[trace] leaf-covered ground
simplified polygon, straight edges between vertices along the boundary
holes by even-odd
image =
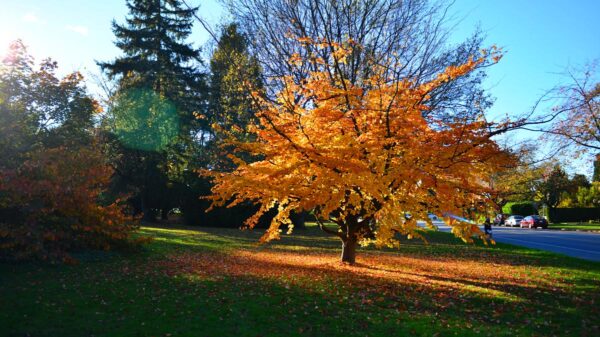
[[[445,233],[428,233],[431,244],[426,246],[417,241],[406,241],[399,250],[360,250],[356,266],[338,264],[339,243],[312,227],[269,245],[257,247],[256,242],[261,233],[231,229],[166,229],[145,227],[140,234],[156,238],[140,251],[127,253],[88,253],[77,256],[81,262],[74,266],[52,266],[36,264],[0,264],[0,335],[5,336],[388,336],[414,335],[435,336],[598,336],[600,332],[600,264],[570,258],[534,250],[499,244],[493,247],[463,244]]]

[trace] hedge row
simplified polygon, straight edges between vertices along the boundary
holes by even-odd
[[[555,208],[553,209],[548,209],[548,217],[551,222],[567,222],[586,221],[593,220],[600,221],[600,208]]]
[[[524,201],[522,202],[510,202],[503,206],[502,211],[507,214],[521,215],[526,216],[538,213],[533,203],[528,201]]]

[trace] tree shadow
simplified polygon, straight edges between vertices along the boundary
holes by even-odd
[[[399,254],[409,256],[426,256],[431,259],[451,257],[455,260],[468,261],[478,261],[513,266],[552,267],[576,271],[595,272],[600,273],[600,262],[587,261],[551,252],[501,243],[486,246],[479,242],[472,244],[465,243],[449,234],[441,232],[426,232],[428,245],[417,239],[409,240],[403,237],[399,237],[401,244],[399,249],[391,248],[376,248],[372,246],[359,248],[359,255],[365,252],[379,252],[385,254]],[[191,243],[220,250],[224,247],[236,248],[245,247],[255,247],[259,249],[292,250],[327,250],[341,253],[341,244],[338,238],[326,234],[315,227],[305,229],[289,235],[283,234],[280,240],[265,244],[259,244],[258,242],[263,233],[264,229],[250,230],[242,230],[231,228],[171,226],[166,230],[186,230],[196,234],[187,236],[180,233],[161,232],[160,236],[172,238],[176,240],[188,237]],[[153,227],[159,229],[166,229],[163,227]]]
[[[522,333],[529,335],[536,332],[580,335],[597,331],[597,327],[581,327],[581,321],[591,309],[580,307],[581,298],[563,288],[547,283],[515,284],[510,277],[489,281],[484,278],[467,277],[459,273],[443,276],[438,274],[372,267],[368,262],[353,266],[338,264],[336,256],[329,254],[308,254],[256,251],[242,251],[232,255],[219,253],[208,256],[201,254],[193,254],[171,257],[160,265],[171,275],[195,275],[201,278],[224,280],[247,280],[246,282],[279,289],[292,287],[305,292],[301,297],[322,296],[322,300],[338,302],[344,310],[358,310],[373,316],[390,315],[403,321],[408,319],[423,320],[443,332],[445,323],[448,332],[458,330],[466,334],[475,326],[485,331],[494,331],[502,335],[509,331],[517,335]],[[378,329],[372,323],[366,324],[377,331],[391,328],[383,318]],[[593,298],[600,299],[596,293]]]
[[[154,231],[156,241],[148,245],[152,253],[146,255],[142,264],[136,255],[111,261],[51,270],[42,267],[27,277],[41,281],[12,293],[4,292],[3,302],[12,311],[0,314],[0,321],[8,334],[41,336],[122,335],[290,336],[325,336],[457,335],[466,336],[484,334],[507,336],[555,335],[598,336],[600,295],[596,271],[573,275],[566,279],[546,274],[551,268],[511,260],[512,254],[489,258],[498,252],[456,248],[451,243],[439,243],[449,247],[437,256],[435,249],[417,243],[402,250],[361,250],[357,265],[351,266],[338,263],[339,244],[337,240],[312,233],[264,246],[256,246],[257,233],[218,229],[202,230],[195,232]]]

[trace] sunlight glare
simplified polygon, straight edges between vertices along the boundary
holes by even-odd
[[[0,58],[4,58],[4,57],[8,51],[9,47],[9,44],[13,41],[17,39],[13,37],[13,36],[9,31],[2,29],[4,30],[0,30]]]

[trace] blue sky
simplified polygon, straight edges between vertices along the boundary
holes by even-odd
[[[561,73],[569,66],[581,66],[595,59],[600,59],[600,0],[506,0],[502,1],[472,0],[456,0],[450,12],[455,24],[452,41],[461,41],[479,26],[487,35],[486,45],[495,44],[504,48],[506,54],[500,63],[489,69],[489,77],[485,85],[496,99],[495,106],[489,111],[490,116],[514,115],[528,110],[542,93],[565,80]],[[94,60],[110,60],[120,52],[113,44],[114,39],[111,29],[112,19],[122,22],[127,13],[125,0],[0,0],[0,52],[3,53],[8,42],[17,38],[22,38],[36,59],[51,57],[59,62],[62,71],[80,70],[84,73],[98,73]],[[227,18],[217,0],[189,0],[194,4],[202,4],[199,14],[214,27]],[[197,46],[205,46],[209,36],[197,25],[191,40]]]
[[[65,71],[77,70],[97,72],[94,60],[100,60],[104,61],[112,59],[119,54],[119,50],[113,45],[114,37],[111,28],[112,19],[122,22],[127,14],[127,9],[124,0],[0,0],[0,52],[4,52],[7,44],[16,38],[21,38],[29,48],[31,53],[38,59],[51,57],[59,62],[59,66]],[[202,16],[213,25],[217,25],[220,21],[223,12],[217,2],[202,0]],[[206,43],[208,37],[198,25],[194,30],[194,34],[191,40],[195,45],[201,46]],[[190,4],[201,3],[197,0],[190,0]]]
[[[520,0],[489,1],[457,0],[454,9],[454,16],[463,20],[457,25],[456,37],[463,37],[479,25],[487,35],[487,42],[504,48],[505,56],[500,62],[489,70],[488,87],[497,100],[492,112],[497,115],[518,113],[527,110],[544,91],[564,81],[563,73],[567,66],[581,66],[590,61],[600,58],[600,0]]]

